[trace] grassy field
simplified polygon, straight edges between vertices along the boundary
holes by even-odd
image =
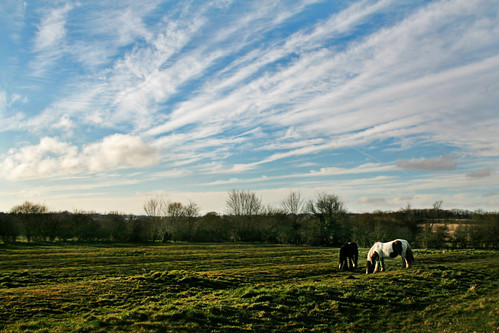
[[[136,245],[97,244],[89,245],[35,245],[0,245],[0,331],[31,331],[196,331],[263,331],[286,332],[334,331],[351,332],[399,331],[410,332],[499,332],[499,254],[494,251],[463,250],[459,251],[415,251],[416,263],[412,269],[401,270],[399,260],[387,260],[387,272],[366,276],[364,270],[366,249],[361,249],[361,269],[354,272],[337,272],[338,249],[255,244],[192,244]]]

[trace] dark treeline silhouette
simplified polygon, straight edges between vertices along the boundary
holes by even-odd
[[[157,242],[180,241],[203,242],[258,242],[332,246],[339,246],[348,241],[356,241],[360,247],[369,247],[376,241],[386,241],[398,238],[406,239],[416,248],[497,248],[499,243],[499,213],[430,209],[425,210],[408,208],[395,212],[379,212],[359,214],[348,214],[342,209],[331,215],[320,211],[320,206],[315,212],[296,214],[270,211],[256,215],[220,215],[216,213],[209,213],[203,216],[138,216],[117,214],[63,213],[28,213],[24,212],[10,213],[0,213],[0,239],[5,243],[22,241],[35,242],[77,241],[82,242],[104,241],[121,242]]]

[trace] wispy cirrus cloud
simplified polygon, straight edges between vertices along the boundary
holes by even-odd
[[[318,170],[313,169],[308,172],[295,173],[276,176],[262,176],[254,178],[232,178],[223,180],[219,180],[205,184],[211,186],[229,184],[237,184],[258,183],[262,181],[280,181],[292,179],[309,179],[325,177],[324,178],[335,176],[349,176],[370,175],[374,173],[392,173],[396,170],[394,166],[386,165],[382,165],[374,163],[366,163],[353,168],[325,167]],[[390,179],[389,176],[382,176],[375,178],[379,182]],[[247,169],[241,167],[240,172],[247,171]],[[230,170],[231,173],[236,173],[236,170]]]
[[[339,50],[333,43],[362,25],[371,15],[389,13],[391,1],[364,1],[356,3],[312,26],[276,40],[272,46],[265,45],[244,53],[245,46],[257,45],[258,35],[253,33],[254,29],[264,36],[311,3],[304,1],[285,9],[271,4],[255,10],[248,8],[248,14],[238,19],[231,19],[223,31],[203,16],[218,6],[216,2],[208,3],[194,14],[189,6],[178,7],[184,17],[181,23],[165,20],[156,24],[157,32],[152,32],[152,26],[146,26],[143,19],[157,3],[153,2],[134,18],[133,32],[113,38],[125,44],[141,38],[145,47],[132,49],[116,60],[113,67],[106,70],[107,79],[81,85],[78,93],[51,105],[33,124],[34,128],[53,118],[60,119],[66,113],[71,121],[82,121],[101,126],[117,127],[121,123],[135,131],[143,131],[147,135],[161,137],[160,141],[176,141],[180,145],[200,146],[191,135],[180,136],[171,133],[185,130],[203,133],[204,138],[237,134],[258,126],[269,128],[275,133],[293,128],[298,137],[287,141],[288,149],[271,154],[260,161],[246,165],[245,169],[281,159],[364,144],[374,141],[418,135],[444,143],[455,140],[456,127],[435,129],[430,125],[466,117],[468,113],[452,108],[442,114],[434,111],[446,107],[448,100],[459,98],[467,82],[483,73],[493,73],[498,66],[494,57],[473,63],[452,63],[444,47],[452,47],[457,52],[471,54],[469,48],[484,48],[483,42],[473,45],[461,20],[473,22],[474,17],[460,8],[460,2],[440,2],[424,8],[400,21],[346,44]],[[93,34],[115,33],[129,11],[120,13],[108,11],[100,16]],[[464,38],[454,33],[450,36],[431,33],[441,27],[458,22]],[[487,41],[487,33],[497,29],[489,19],[480,25],[473,25]],[[60,28],[65,11],[61,9],[49,21]],[[189,96],[172,103],[192,82],[197,82]],[[213,33],[200,44],[191,47],[205,29]],[[482,84],[493,85],[493,74],[481,76]],[[483,14],[484,7],[465,7]],[[271,152],[277,149],[276,144],[264,146]],[[487,105],[477,114],[489,115]],[[217,139],[220,148],[230,139]],[[262,26],[259,22],[270,20],[273,24]],[[471,100],[464,96],[462,105]],[[105,17],[110,18],[109,23],[103,24]],[[470,117],[467,123],[478,120]],[[476,142],[470,138],[468,146]],[[445,68],[436,72],[433,68]]]
[[[301,31],[288,38],[284,38],[275,43],[275,47],[256,49],[234,60],[217,75],[209,79],[196,97],[183,104],[171,114],[171,120],[164,124],[150,130],[150,134],[158,134],[168,132],[189,124],[208,120],[224,122],[230,127],[237,118],[239,123],[246,118],[259,120],[263,112],[268,112],[270,108],[283,104],[289,105],[291,101],[297,103],[302,101],[292,97],[298,93],[303,98],[309,95],[304,87],[312,87],[316,89],[317,85],[310,86],[310,83],[327,75],[320,67],[324,60],[333,54],[323,47],[325,40],[330,40],[335,31],[339,33],[362,23],[367,16],[376,11],[372,8],[365,9],[366,5],[361,6],[357,4],[351,7],[361,8],[361,14],[350,8],[326,22],[319,22],[312,32]],[[274,26],[255,27],[254,23],[266,17],[254,16],[250,19],[245,19],[244,24],[236,23],[238,29],[234,29],[234,34],[243,28],[253,34],[253,28],[271,30]],[[301,59],[293,60],[281,70],[274,66],[279,62],[291,57],[301,56]],[[246,45],[238,43],[236,48],[226,49],[230,53],[236,53]],[[377,4],[372,7],[379,9],[384,7],[387,2],[382,5]],[[216,113],[222,113],[223,117],[212,117]],[[285,18],[292,15],[285,15],[281,13],[280,17]],[[229,39],[229,45],[235,43]],[[231,37],[224,34],[226,38]]]
[[[44,9],[42,17],[36,29],[38,29],[33,42],[33,51],[36,55],[35,60],[31,62],[30,67],[32,70],[32,75],[40,77],[46,74],[46,73],[54,64],[59,58],[63,56],[66,51],[66,40],[65,40],[67,31],[66,26],[67,14],[75,7],[69,3],[55,8]]]
[[[360,142],[415,135],[424,135],[442,142],[454,142],[456,127],[448,128],[438,125],[438,132],[428,125],[432,122],[438,124],[465,117],[467,113],[453,107],[442,113],[436,111],[447,107],[448,101],[463,98],[462,105],[475,104],[478,100],[462,96],[461,91],[470,79],[480,77],[481,71],[492,73],[499,67],[494,57],[470,64],[451,61],[443,45],[450,45],[460,52],[469,54],[473,50],[464,50],[462,41],[458,35],[436,35],[431,32],[461,19],[470,20],[475,19],[466,12],[459,12],[457,3],[448,2],[436,4],[418,12],[400,23],[374,34],[339,53],[326,48],[314,53],[300,52],[300,57],[276,72],[260,71],[264,68],[294,52],[310,49],[308,36],[317,37],[317,46],[325,42],[316,31],[322,31],[334,22],[342,29],[345,25],[337,19],[319,23],[312,33],[301,32],[290,38],[293,48],[289,50],[279,47],[268,49],[260,53],[253,51],[254,59],[247,58],[242,62],[249,75],[258,73],[255,79],[241,86],[235,85],[230,90],[227,82],[244,82],[243,70],[232,76],[211,80],[206,85],[207,91],[194,99],[180,105],[166,123],[150,130],[150,134],[166,133],[190,124],[223,123],[222,129],[234,126],[241,128],[263,124],[277,128],[294,127],[309,138],[312,133],[328,137],[346,134],[334,143],[308,148],[308,150],[332,149],[340,146],[347,138],[364,137]],[[357,21],[349,16],[345,19],[351,27],[362,22],[363,15],[352,15]],[[301,154],[299,150],[292,152],[275,154],[267,160]],[[481,80],[483,85],[494,86],[493,75],[484,75]],[[479,113],[490,114],[492,106],[489,102]],[[470,147],[477,144],[470,134],[468,143]],[[439,72],[430,69],[440,67],[445,69]],[[465,30],[465,25],[460,21],[459,28]],[[468,121],[475,122],[479,119],[469,117]],[[491,25],[487,27],[492,31],[498,27]],[[375,9],[384,8],[376,2]],[[422,34],[432,38],[421,39]],[[377,11],[373,10],[364,11],[370,14]],[[474,49],[484,47],[479,43]],[[303,41],[300,46],[298,35]]]

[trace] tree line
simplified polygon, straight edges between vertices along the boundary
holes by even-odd
[[[413,209],[408,205],[396,212],[377,212],[358,214],[348,213],[342,201],[338,196],[321,191],[311,200],[303,201],[299,192],[292,192],[282,202],[280,207],[265,206],[253,191],[235,190],[229,192],[226,203],[227,213],[223,215],[213,212],[201,215],[197,203],[170,202],[162,198],[152,198],[144,203],[144,216],[126,215],[113,212],[105,215],[85,212],[50,212],[45,205],[26,202],[12,208],[9,213],[0,213],[0,239],[5,243],[21,241],[34,242],[74,241],[149,242],[189,241],[194,242],[256,242],[279,243],[321,246],[339,246],[348,241],[355,241],[362,247],[369,247],[376,241],[386,241],[398,238],[407,239],[414,247],[425,248],[497,248],[499,243],[499,214],[481,211],[443,210],[441,201],[437,201],[429,209]]]

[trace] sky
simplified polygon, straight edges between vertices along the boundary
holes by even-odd
[[[443,200],[442,208],[499,211],[499,0],[352,0],[346,1],[312,0],[205,0],[201,1],[119,0],[72,0],[34,1],[2,0],[0,7],[0,210],[5,212],[27,200],[44,204],[52,211],[88,211],[142,214],[145,201],[160,197],[171,202],[196,203],[203,212],[227,213],[226,202],[230,190],[253,190],[266,206],[279,207],[291,192],[298,192],[305,201],[323,192],[338,195],[349,212],[396,211],[404,207],[431,208],[435,201]]]

